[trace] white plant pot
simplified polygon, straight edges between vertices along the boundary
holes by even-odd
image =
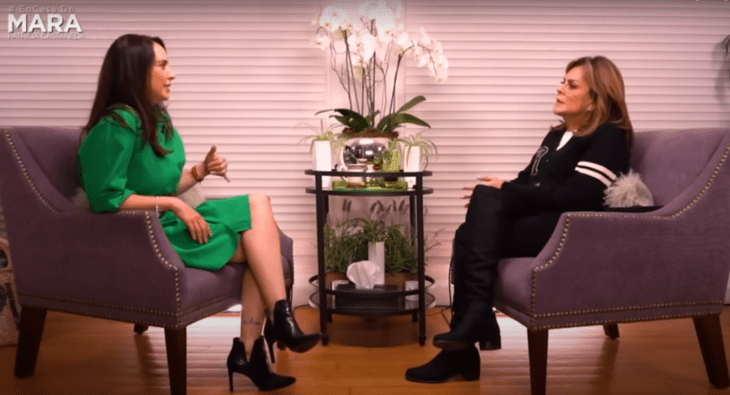
[[[317,171],[332,171],[332,148],[330,142],[325,140],[313,141],[312,151],[313,169]],[[323,176],[322,178],[323,188],[329,188],[331,185],[331,176]]]
[[[421,151],[420,147],[414,146],[410,148],[410,153],[406,147],[404,150],[406,154],[404,160],[404,164],[403,168],[405,172],[417,172],[421,170]],[[409,189],[413,188],[416,182],[416,177],[406,177]]]
[[[385,280],[384,276],[385,270],[384,264],[385,258],[385,242],[368,242],[368,261],[372,262],[376,264],[382,269],[378,271],[378,275],[373,284],[384,284]]]

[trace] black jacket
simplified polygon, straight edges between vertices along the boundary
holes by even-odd
[[[503,184],[502,188],[505,195],[505,208],[508,213],[525,215],[538,212],[599,211],[603,209],[604,190],[622,173],[629,172],[630,151],[626,144],[623,130],[614,124],[605,124],[598,127],[592,134],[582,137],[572,137],[561,149],[557,148],[565,131],[551,130],[547,135],[528,166],[520,173],[516,179]]]

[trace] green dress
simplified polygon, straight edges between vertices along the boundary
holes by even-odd
[[[131,194],[158,196],[175,194],[185,161],[184,146],[176,130],[172,128],[172,134],[168,139],[163,132],[164,122],[159,122],[157,130],[160,145],[165,149],[172,152],[163,157],[158,157],[150,145],[143,143],[141,121],[135,111],[128,107],[114,109],[115,116],[109,115],[103,118],[91,129],[78,150],[81,181],[93,210],[97,212],[117,212],[121,203]],[[171,211],[161,213],[160,222],[170,242],[186,266],[210,270],[217,270],[223,267],[235,253],[240,238],[239,233],[251,228],[248,195],[209,200],[195,207],[211,228],[212,235],[206,244],[200,244],[191,238],[186,225]],[[126,125],[118,122],[120,116]]]

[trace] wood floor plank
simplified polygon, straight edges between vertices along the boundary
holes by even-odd
[[[434,334],[447,330],[445,315],[439,306],[428,311],[427,325],[428,343],[422,348],[417,341],[417,327],[408,317],[365,318],[335,315],[329,328],[330,342],[328,346],[318,346],[304,355],[277,350],[276,372],[297,377],[294,386],[268,393],[275,394],[478,394],[520,395],[530,393],[529,365],[526,329],[516,322],[504,316],[498,317],[503,335],[503,350],[481,352],[481,380],[474,382],[454,381],[437,385],[411,383],[403,379],[406,369],[426,362],[439,352],[429,344]],[[730,393],[711,386],[707,377],[692,320],[681,319],[620,325],[621,338],[614,340],[606,338],[602,326],[564,329],[550,331],[548,351],[547,394],[637,394],[716,395]],[[51,312],[47,317],[35,374],[26,380],[13,377],[15,346],[0,347],[0,394],[14,395],[39,394],[169,394],[169,389],[164,330],[152,327],[142,335],[134,335],[131,324]],[[187,336],[188,394],[229,394],[225,361],[233,337],[238,333],[238,316],[218,315],[190,325]],[[301,307],[294,311],[305,333],[316,331],[319,323],[317,311],[308,307]],[[234,375],[235,393],[256,393],[256,388],[246,376]],[[730,342],[730,315],[727,311],[720,317],[727,355]]]

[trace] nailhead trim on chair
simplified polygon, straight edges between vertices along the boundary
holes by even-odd
[[[174,270],[175,282],[176,315],[181,315],[180,276],[179,269],[168,261],[161,253],[158,242],[154,233],[149,211],[124,211],[117,211],[122,214],[131,214],[136,215],[143,214],[148,230],[148,234],[158,259],[163,265]],[[2,131],[12,150],[17,162],[21,168],[26,179],[31,188],[44,205],[55,213],[61,213],[50,205],[38,190],[28,174],[26,167],[20,157],[16,147],[8,129],[3,129]],[[109,307],[127,309],[117,306],[108,306],[86,301],[72,301],[75,303],[79,303]],[[56,298],[37,295],[38,297],[49,299],[62,300]],[[150,311],[154,314],[160,314],[160,312]],[[137,311],[148,312],[144,310],[134,310]],[[166,315],[170,313],[161,313]]]
[[[208,306],[215,304],[222,300],[235,296],[239,296],[236,292],[193,306],[183,311],[175,313],[162,311],[133,308],[112,304],[92,302],[70,298],[49,297],[49,296],[27,293],[19,292],[19,295],[40,299],[50,300],[67,303],[72,303],[97,307],[110,308],[118,310],[145,313],[171,317],[175,317],[188,315]],[[42,309],[46,307],[38,307]]]
[[[26,179],[37,196],[45,206],[49,208],[53,213],[58,213],[60,212],[50,205],[41,195],[32,181],[23,162],[21,160],[14,142],[11,137],[8,129],[3,129],[2,131],[11,148],[16,159]]]
[[[530,317],[530,328],[533,328],[535,318],[541,318],[570,315],[588,314],[592,313],[629,311],[633,310],[648,309],[656,307],[673,307],[690,306],[706,304],[715,304],[722,305],[725,301],[689,302],[685,303],[636,306],[629,306],[617,308],[598,309],[542,314],[535,314],[537,272],[552,265],[559,256],[567,240],[568,231],[572,217],[621,217],[629,219],[633,218],[663,220],[673,219],[679,217],[695,205],[707,192],[715,180],[717,175],[730,154],[730,145],[728,145],[723,155],[702,190],[693,199],[689,204],[671,216],[644,216],[638,217],[634,215],[623,214],[591,213],[574,212],[567,215],[560,242],[555,252],[547,263],[533,269],[532,276],[531,306]],[[675,316],[662,316],[668,318],[672,318]],[[634,320],[638,321],[646,319],[643,318]],[[680,317],[685,317],[689,315],[681,315]]]
[[[176,310],[178,314],[180,314],[181,306],[181,299],[180,276],[179,269],[168,261],[162,254],[155,234],[150,215],[150,211],[123,210],[125,211],[117,211],[122,214],[143,214],[147,226],[149,238],[152,244],[158,259],[164,265],[169,268],[174,270],[175,282],[175,288]]]
[[[704,316],[713,315],[719,315],[718,311],[712,311],[710,312],[683,314],[661,315],[637,318],[623,319],[617,322],[613,320],[603,320],[589,321],[577,323],[571,323],[563,325],[551,325],[535,326],[531,325],[529,329],[534,330],[555,329],[572,327],[589,326],[622,323],[647,321],[656,320],[676,319],[683,318]]]
[[[93,302],[71,298],[62,298],[22,292],[18,292],[19,295],[40,299],[51,300],[60,302],[99,307],[108,308],[125,311],[138,312],[173,317],[177,315],[176,313],[162,311],[133,308],[112,304]]]
[[[541,314],[535,314],[534,318],[546,318],[587,314],[594,313],[613,312],[634,311],[666,307],[678,307],[701,306],[721,306],[725,302],[721,300],[711,300],[713,301],[699,302],[665,303],[636,306],[614,307],[608,308],[577,311],[564,312]]]
[[[173,326],[167,326],[170,324],[159,321],[139,320],[129,320],[129,318],[122,318],[110,315],[104,314],[72,311],[54,310],[64,312],[105,319],[116,321],[120,321],[151,326],[162,327],[174,329],[185,327],[190,324],[199,320],[207,315],[193,316],[183,321],[175,322]],[[24,306],[34,307],[40,309],[47,309],[47,307],[35,305],[31,303]]]

